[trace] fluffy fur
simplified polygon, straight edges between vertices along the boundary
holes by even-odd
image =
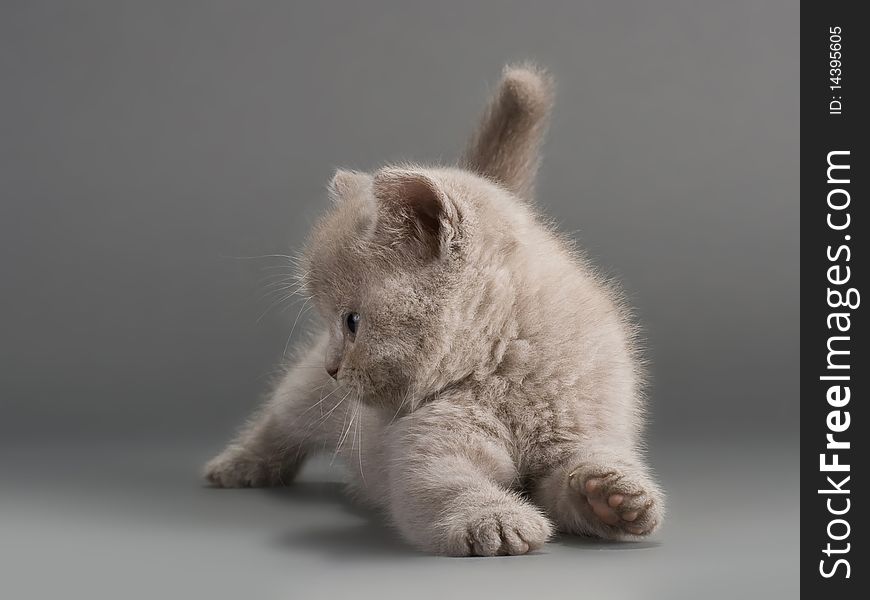
[[[289,484],[308,455],[321,450],[335,452],[348,462],[358,496],[383,510],[407,542],[425,551],[458,556],[526,553],[543,545],[555,530],[615,540],[634,540],[648,535],[661,524],[664,513],[663,495],[641,454],[642,406],[641,377],[631,321],[614,291],[559,235],[543,224],[529,204],[542,140],[552,102],[552,84],[546,73],[526,65],[508,67],[459,168],[433,168],[414,165],[387,166],[371,174],[339,170],[328,188],[334,204],[313,231],[303,253],[301,282],[322,317],[322,329],[236,439],[205,468],[208,480],[220,487],[269,486]],[[361,315],[355,335],[346,324],[349,312]]]

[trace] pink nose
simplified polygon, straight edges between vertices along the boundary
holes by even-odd
[[[334,379],[335,379],[339,369],[337,366],[333,367],[334,366],[327,366],[326,369],[327,373]]]

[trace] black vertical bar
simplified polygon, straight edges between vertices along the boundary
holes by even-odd
[[[864,285],[870,264],[866,253],[868,229],[868,147],[865,112],[870,109],[864,80],[870,73],[867,52],[870,23],[857,15],[865,2],[802,1],[801,14],[801,470],[801,589],[806,598],[866,598],[870,590],[870,564],[866,563],[866,544],[870,542],[864,527],[868,496],[858,492],[870,484],[860,456],[868,453],[867,409],[870,373],[870,358],[860,350],[867,347],[868,335],[861,292],[870,292]]]

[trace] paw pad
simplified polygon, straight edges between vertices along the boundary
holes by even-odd
[[[661,516],[657,490],[643,482],[642,478],[620,470],[580,467],[569,474],[569,485],[580,496],[587,514],[591,513],[602,523],[625,533],[640,536],[648,535],[658,526]]]

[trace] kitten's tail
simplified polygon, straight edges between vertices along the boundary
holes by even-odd
[[[553,102],[553,80],[543,69],[530,64],[506,65],[499,86],[489,103],[477,130],[472,138],[461,162],[461,166],[499,182],[522,198],[528,199],[532,197],[534,182],[540,159],[539,150],[546,131]]]

